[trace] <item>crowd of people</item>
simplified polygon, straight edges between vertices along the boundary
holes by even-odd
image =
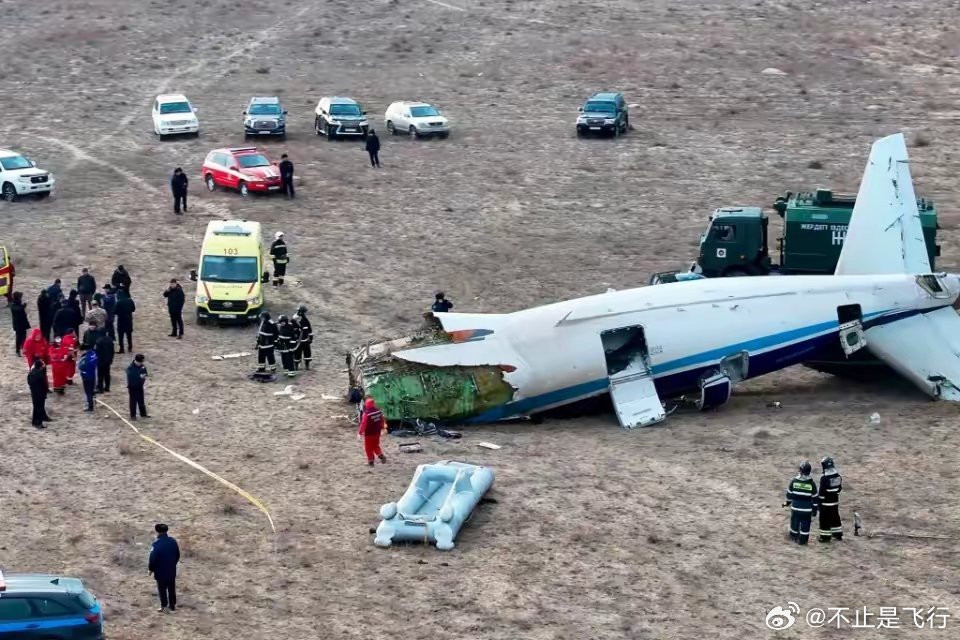
[[[33,404],[32,425],[40,429],[52,420],[46,410],[46,399],[51,392],[62,395],[73,385],[78,371],[88,413],[94,411],[94,396],[111,391],[111,370],[116,354],[133,353],[134,317],[136,306],[131,294],[132,277],[122,264],[113,273],[111,279],[98,291],[96,279],[87,268],[83,268],[75,286],[65,293],[60,278],[41,291],[36,301],[36,318],[39,326],[33,327],[30,322],[27,303],[19,290],[13,293],[10,304],[16,355],[25,358],[29,371],[27,378]],[[147,417],[144,398],[144,386],[147,373],[144,354],[136,354],[125,372],[132,419]],[[181,287],[173,281],[165,293],[172,319],[182,311],[184,297]],[[182,338],[182,318],[170,334]]]

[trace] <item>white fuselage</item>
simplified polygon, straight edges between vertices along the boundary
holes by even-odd
[[[517,390],[513,401],[477,417],[478,422],[526,415],[609,391],[609,378],[601,333],[626,327],[642,327],[648,349],[649,368],[661,397],[673,397],[698,388],[701,375],[717,368],[722,358],[747,352],[749,358],[748,379],[812,359],[827,347],[837,345],[839,328],[838,307],[859,304],[863,326],[868,328],[910,315],[951,305],[956,301],[960,288],[956,277],[939,278],[944,291],[936,297],[917,284],[917,276],[900,274],[872,276],[779,276],[698,280],[610,292],[497,316],[485,327],[483,315],[455,314],[457,329],[490,329],[494,332],[468,344],[436,345],[395,354],[402,358],[437,365],[510,365],[517,368],[503,376]]]

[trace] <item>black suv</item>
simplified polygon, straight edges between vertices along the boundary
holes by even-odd
[[[576,122],[576,128],[578,136],[585,136],[591,134],[606,134],[616,137],[629,130],[629,119],[628,108],[623,94],[610,92],[594,93],[579,110],[580,114]]]
[[[105,640],[100,604],[95,597],[85,590],[80,579],[62,576],[30,574],[9,574],[5,577],[0,572],[0,640]]]

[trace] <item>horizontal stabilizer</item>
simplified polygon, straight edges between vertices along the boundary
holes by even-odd
[[[397,358],[411,362],[441,367],[458,366],[489,366],[510,365],[519,368],[522,363],[520,356],[510,347],[509,342],[494,340],[484,340],[475,342],[440,344],[400,351],[395,351],[392,355]]]
[[[439,321],[446,332],[470,330],[488,330],[494,333],[508,321],[509,314],[456,313],[451,312],[433,313],[432,316]]]
[[[941,399],[960,401],[960,318],[951,306],[928,313],[909,317],[898,321],[868,329],[865,333],[868,349],[902,375],[930,395]]]
[[[932,272],[929,260],[908,163],[908,158],[904,136],[900,133],[877,140],[873,145],[861,183],[835,273],[839,275],[872,275],[901,273],[922,274]]]

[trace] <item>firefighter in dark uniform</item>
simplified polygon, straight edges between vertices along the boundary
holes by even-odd
[[[281,315],[278,320],[278,327],[279,335],[277,346],[281,359],[281,365],[288,378],[296,376],[295,365],[295,353],[299,340],[299,336],[293,325],[286,316]]]
[[[817,487],[811,476],[811,464],[805,460],[800,466],[798,475],[792,479],[786,491],[786,502],[784,506],[789,504],[791,508],[791,517],[789,530],[791,538],[801,545],[806,545],[808,542],[812,517],[816,515],[817,507]]]
[[[277,232],[275,235],[275,240],[271,245],[270,250],[270,254],[273,261],[274,269],[273,280],[272,282],[273,286],[282,286],[284,282],[285,271],[289,260],[286,245],[283,239],[283,232]]]
[[[302,335],[302,327],[300,323],[300,317],[296,314],[290,317],[290,323],[293,329],[293,343],[294,369],[295,371],[299,370],[302,362],[302,350],[300,344],[300,339]]]
[[[830,542],[831,538],[842,540],[843,533],[841,519],[839,513],[839,495],[842,490],[842,478],[836,469],[833,459],[825,456],[821,461],[822,469],[819,492],[819,509],[820,513],[819,528],[819,542]]]
[[[282,154],[279,167],[283,189],[288,198],[294,198],[295,196],[294,182],[293,178],[294,174],[294,166],[286,154]]]
[[[300,339],[295,359],[298,367],[301,362],[306,370],[309,370],[312,359],[312,345],[313,337],[312,326],[307,316],[307,307],[304,305],[300,305],[293,320],[300,325]]]
[[[258,362],[257,373],[265,373],[269,365],[269,372],[276,372],[276,363],[274,353],[278,337],[278,329],[275,323],[272,322],[268,312],[265,311],[260,314],[260,324],[256,344],[258,355]]]

